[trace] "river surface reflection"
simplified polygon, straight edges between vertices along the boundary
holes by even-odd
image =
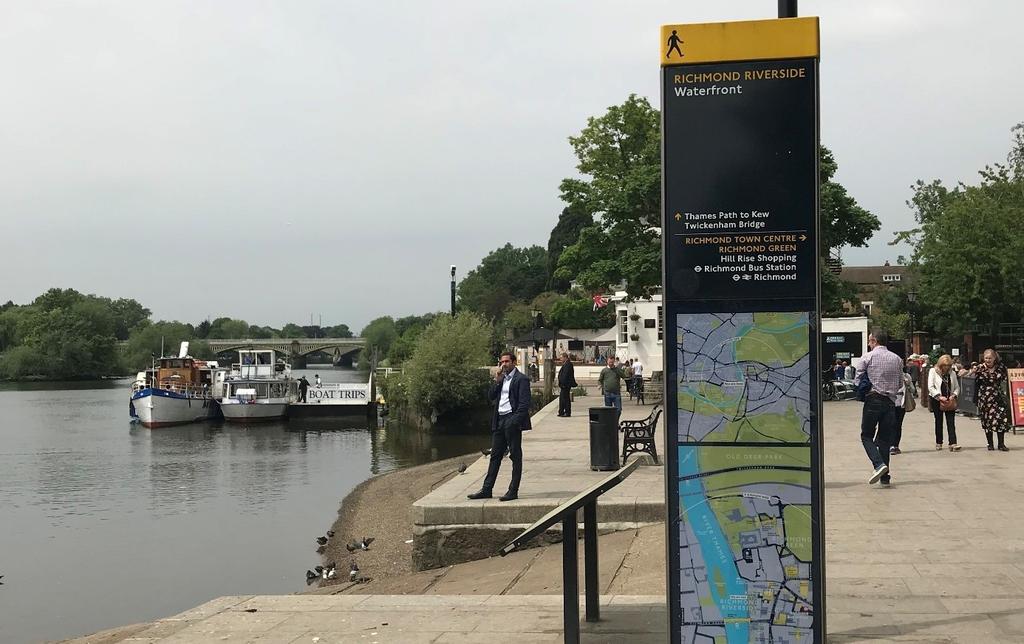
[[[304,571],[319,562],[314,540],[332,524],[341,498],[373,474],[480,450],[490,442],[485,427],[472,434],[425,432],[391,423],[380,428],[360,415],[338,420],[308,419],[249,425],[206,423],[150,430],[128,421],[128,380],[97,383],[0,384],[0,576],[0,642],[13,644],[76,636],[115,626],[169,616],[220,595],[289,593],[305,589]],[[319,373],[325,382],[360,380],[359,373],[324,367],[295,374]]]

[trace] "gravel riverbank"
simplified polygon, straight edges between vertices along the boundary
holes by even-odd
[[[481,456],[478,452],[462,456],[399,470],[369,479],[356,487],[342,502],[338,512],[338,517],[331,528],[335,533],[322,555],[322,563],[336,562],[338,570],[338,578],[314,583],[312,589],[349,582],[349,563],[354,560],[360,568],[360,574],[371,579],[371,584],[390,577],[413,574],[412,559],[412,504],[453,476],[457,476],[460,463],[470,464]],[[368,537],[375,539],[367,551],[348,552],[346,544]]]

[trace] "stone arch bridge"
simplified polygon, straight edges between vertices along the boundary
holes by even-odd
[[[355,355],[367,344],[364,338],[281,338],[259,339],[206,339],[205,341],[214,352],[219,354],[242,349],[270,349],[289,357],[289,361],[295,368],[303,368],[309,355],[318,352],[323,352],[332,356],[332,361],[336,364],[351,365]]]

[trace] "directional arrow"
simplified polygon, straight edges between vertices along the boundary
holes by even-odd
[[[804,241],[807,239],[806,235],[801,234],[799,238],[800,241]]]
[[[674,216],[676,220],[677,221],[681,220],[682,217],[680,213],[677,212]]]

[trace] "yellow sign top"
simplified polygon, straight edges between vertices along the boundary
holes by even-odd
[[[661,66],[734,61],[819,57],[819,26],[817,17],[801,17],[766,20],[714,23],[667,25],[661,27]]]

